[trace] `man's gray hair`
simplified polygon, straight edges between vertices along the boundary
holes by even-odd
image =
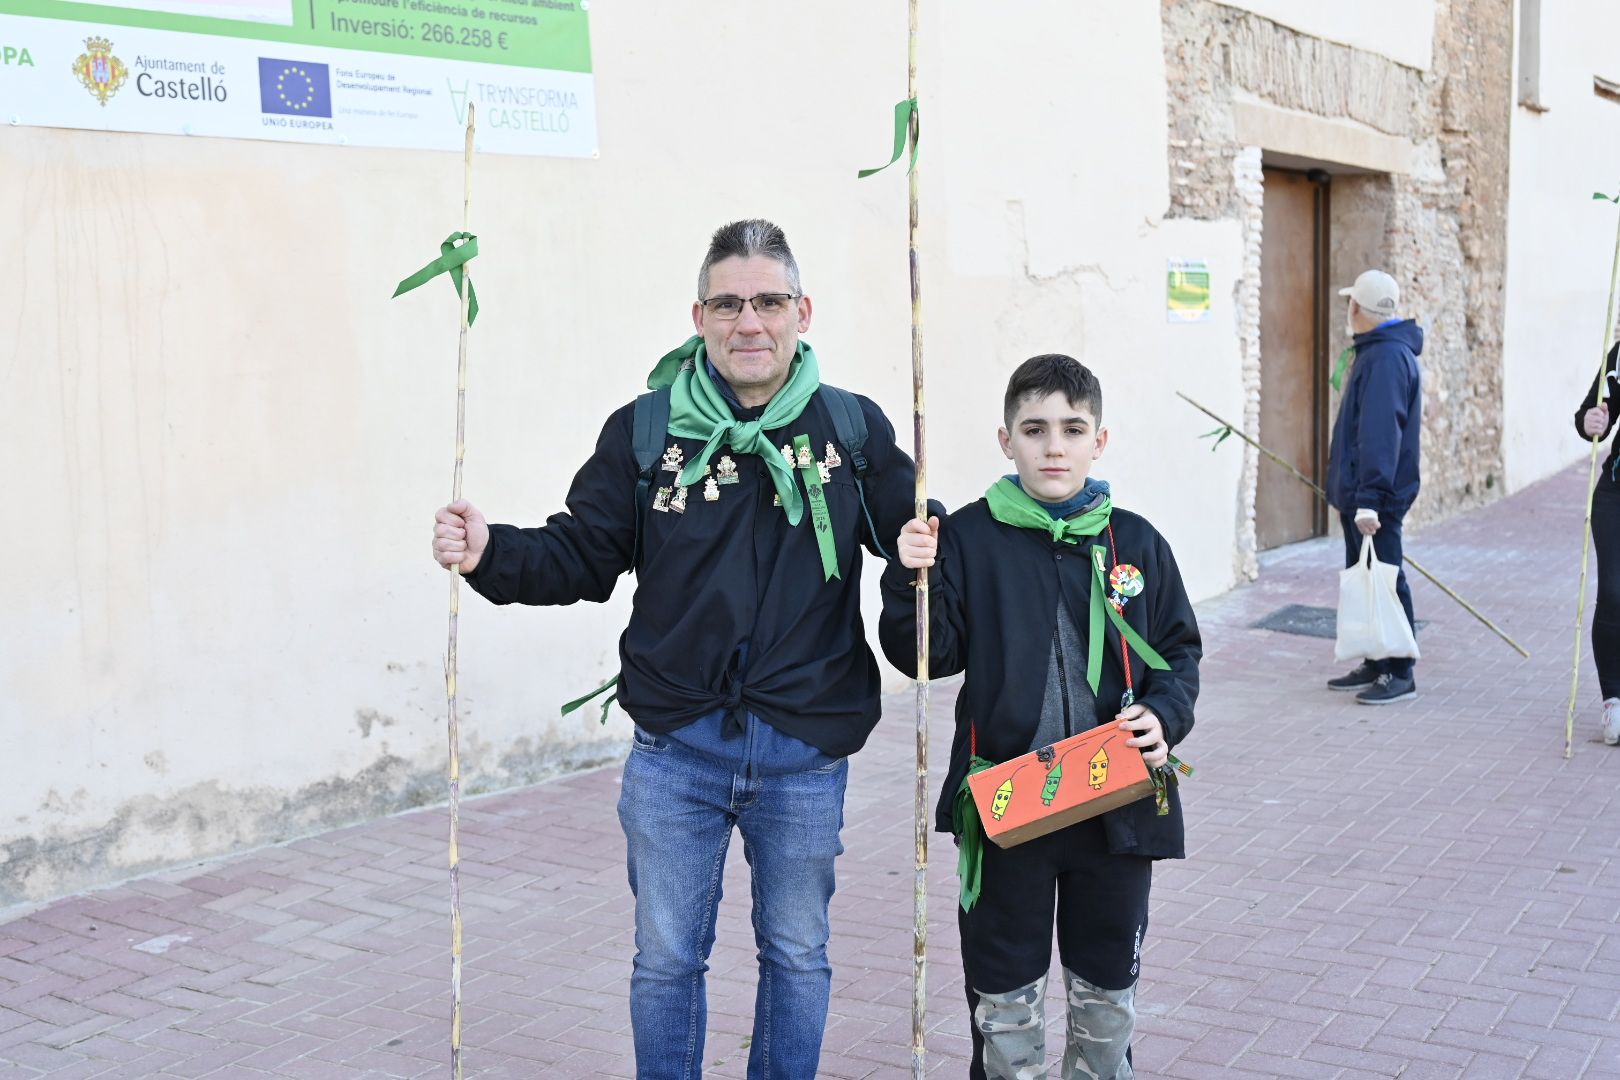
[[[726,224],[715,231],[700,270],[698,280],[698,299],[708,299],[709,275],[711,267],[719,262],[732,257],[746,258],[760,256],[774,259],[784,266],[790,291],[796,295],[802,292],[799,268],[782,230],[771,222],[761,219],[747,219]]]

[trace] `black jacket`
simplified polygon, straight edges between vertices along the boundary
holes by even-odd
[[[1608,352],[1604,372],[1595,379],[1592,387],[1574,414],[1573,420],[1576,433],[1585,441],[1591,440],[1584,430],[1584,413],[1598,404],[1598,390],[1601,383],[1605,388],[1603,400],[1609,411],[1609,424],[1600,437],[1600,441],[1608,438],[1620,416],[1620,342]],[[1620,486],[1620,446],[1611,445],[1610,452],[1603,463],[1601,481],[1613,486]]]
[[[1350,514],[1363,507],[1398,517],[1404,515],[1418,495],[1420,483],[1421,374],[1416,358],[1423,350],[1423,329],[1410,319],[1355,335],[1355,356],[1331,438],[1326,490],[1328,504]]]
[[[800,525],[790,528],[761,460],[734,453],[739,483],[718,487],[719,500],[706,502],[702,480],[690,488],[684,514],[645,508],[642,556],[629,623],[621,638],[619,704],[647,731],[665,734],[717,709],[727,709],[729,728],[740,731],[744,711],[829,754],[843,757],[862,747],[879,716],[879,668],[866,640],[859,608],[860,545],[878,551],[859,504],[848,447],[838,447],[843,460],[824,487],[842,577],[825,581],[807,502]],[[491,602],[554,605],[606,600],[631,564],[635,538],[637,468],[632,445],[632,405],[610,415],[592,455],[576,475],[567,497],[567,509],[536,529],[492,524],[489,546],[468,583]],[[893,428],[874,402],[859,397],[868,429],[866,497],[885,551],[913,513],[914,464],[895,444]],[[770,434],[776,446],[807,433],[819,459],[837,435],[820,393],[793,424]],[[678,444],[689,461],[703,441],[666,436],[665,444]],[[659,471],[653,486],[673,485],[675,473]],[[559,702],[588,687],[559,687]],[[757,417],[762,409],[739,411],[741,419]]]
[[[969,728],[976,732],[978,756],[1000,763],[1027,752],[1039,721],[1056,624],[1059,589],[1080,628],[1086,628],[1093,580],[1089,553],[1093,543],[1108,547],[1107,533],[1074,546],[1050,539],[1049,535],[996,522],[982,498],[942,521],[938,559],[929,573],[930,672],[935,678],[966,671],[957,702],[955,739],[935,824],[940,831],[951,832],[951,804],[969,765]],[[1124,618],[1170,665],[1169,671],[1150,671],[1133,650],[1130,659],[1136,698],[1160,717],[1172,748],[1184,740],[1192,729],[1202,647],[1195,617],[1168,544],[1144,518],[1116,507],[1111,515],[1119,562],[1135,565],[1143,573],[1144,591],[1125,605]],[[1151,797],[1110,812],[1103,819],[1112,853],[1184,858],[1182,814],[1176,785],[1171,785],[1170,815],[1159,817]],[[884,603],[879,636],[886,655],[902,671],[915,675],[915,572],[892,562],[882,578]],[[1125,687],[1119,632],[1107,621],[1105,654],[1097,695],[1095,724],[1115,722]]]

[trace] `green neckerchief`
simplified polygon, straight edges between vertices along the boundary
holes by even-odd
[[[1054,540],[1076,545],[1081,538],[1098,536],[1109,524],[1112,506],[1111,497],[1106,493],[1087,510],[1068,518],[1054,519],[1043,506],[1009,478],[1002,477],[988,489],[985,495],[992,515],[997,520],[1013,526],[1048,532]]]
[[[1005,476],[990,487],[985,496],[993,518],[1006,524],[1048,533],[1054,541],[1077,545],[1082,538],[1096,537],[1108,527],[1112,508],[1111,495],[1103,494],[1092,507],[1069,518],[1053,519],[1043,506]],[[1169,666],[1124,619],[1104,595],[1108,589],[1106,564],[1107,550],[1099,544],[1091,547],[1094,578],[1089,607],[1087,681],[1094,695],[1099,687],[1104,642],[1104,619],[1112,622],[1124,641],[1137,650],[1149,668],[1168,670]]]
[[[960,785],[954,799],[952,809],[952,830],[958,840],[958,873],[960,885],[959,901],[963,911],[972,911],[981,892],[983,845],[986,839],[976,805],[971,793],[968,777],[993,767],[995,763],[974,755],[970,758],[969,768]]]
[[[671,391],[670,434],[680,437],[706,440],[702,450],[687,461],[675,483],[688,487],[700,482],[709,459],[722,444],[729,444],[736,453],[757,455],[766,466],[790,524],[796,526],[803,516],[804,502],[780,448],[773,446],[764,432],[784,427],[797,420],[820,385],[818,363],[810,346],[801,339],[786,382],[775,394],[757,420],[738,421],[722,392],[708,373],[703,339],[696,335],[660,360],[647,381],[652,390],[668,385]]]

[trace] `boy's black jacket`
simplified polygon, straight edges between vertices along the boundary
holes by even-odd
[[[685,513],[647,511],[632,612],[620,642],[619,702],[642,728],[663,735],[717,709],[727,709],[730,729],[740,732],[743,710],[833,756],[845,756],[861,748],[879,717],[880,670],[865,638],[859,607],[860,544],[877,551],[858,499],[849,449],[838,447],[843,461],[824,488],[842,578],[825,581],[809,507],[799,525],[790,527],[759,457],[734,454],[739,483],[720,486],[718,501],[706,502],[702,480],[689,489]],[[634,557],[637,470],[632,443],[632,404],[609,416],[591,457],[577,473],[567,497],[568,512],[553,515],[541,529],[491,525],[489,546],[467,583],[491,602],[555,605],[606,600]],[[873,401],[858,396],[867,425],[865,493],[883,548],[889,549],[913,511],[914,466],[895,443],[893,428]],[[816,394],[799,419],[771,434],[776,446],[807,433],[818,461],[837,437],[822,395]],[[702,440],[670,438],[688,460],[701,451]],[[584,672],[579,686],[559,687],[559,703],[590,688]],[[673,485],[676,473],[658,471],[653,487]],[[758,417],[756,409],[737,412],[740,419]]]
[[[1086,629],[1092,585],[1091,545],[1109,546],[1107,532],[1074,546],[1051,539],[1048,534],[995,521],[982,498],[941,522],[938,557],[929,572],[931,677],[967,673],[957,699],[955,739],[935,823],[940,831],[951,832],[951,806],[969,765],[969,727],[976,729],[978,755],[998,763],[1028,752],[1039,721],[1055,631],[1059,590],[1079,628]],[[1193,611],[1168,543],[1144,518],[1116,507],[1111,518],[1119,562],[1135,565],[1143,573],[1144,591],[1125,605],[1124,618],[1171,665],[1169,671],[1152,671],[1133,651],[1130,660],[1136,699],[1160,717],[1172,748],[1186,738],[1192,727],[1202,646]],[[1103,818],[1111,852],[1161,858],[1184,858],[1184,833],[1177,785],[1170,785],[1170,815],[1159,817],[1152,797],[1109,812]],[[903,672],[916,674],[915,572],[893,562],[884,573],[880,640],[887,658]],[[1119,634],[1108,621],[1095,718],[1097,724],[1115,722],[1125,687]]]

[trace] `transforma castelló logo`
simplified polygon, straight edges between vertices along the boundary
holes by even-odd
[[[81,83],[104,108],[108,100],[120,89],[127,79],[128,71],[124,63],[111,53],[112,43],[103,37],[92,37],[85,40],[87,52],[81,55],[74,61],[73,70]]]

